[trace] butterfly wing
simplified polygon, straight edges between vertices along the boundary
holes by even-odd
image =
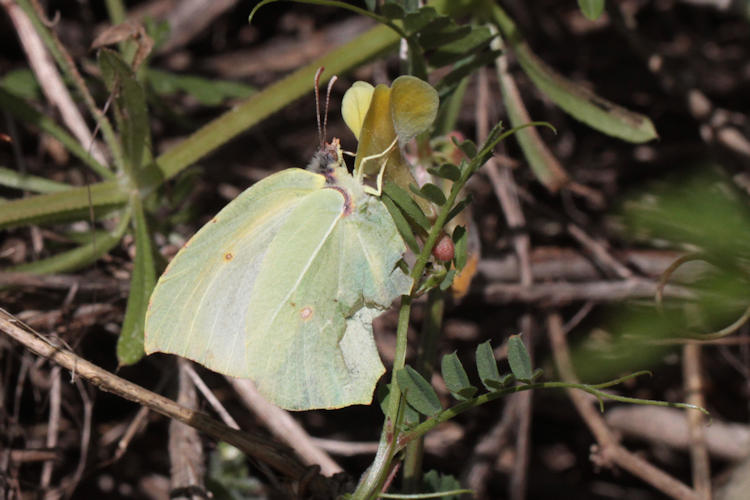
[[[159,280],[151,298],[146,318],[145,349],[147,353],[159,351],[177,354],[196,361],[222,373],[248,377],[250,373],[244,365],[244,351],[246,343],[245,325],[249,299],[257,292],[256,279],[272,240],[294,209],[311,194],[320,191],[325,183],[324,177],[297,169],[289,169],[265,178],[242,193],[193,236],[173,259]]]
[[[374,387],[384,370],[372,336],[372,320],[412,283],[395,265],[405,248],[389,215],[380,203],[368,197],[361,200],[354,212],[348,212],[344,194],[338,189],[326,189],[324,176],[291,168],[259,182],[234,200],[188,242],[173,260],[158,283],[151,300],[146,325],[146,352],[164,351],[190,358],[219,373],[253,379],[262,393],[278,405],[288,409],[334,408],[371,402]]]

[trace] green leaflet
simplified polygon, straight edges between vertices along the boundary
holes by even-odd
[[[519,380],[525,382],[530,383],[534,374],[532,368],[530,356],[522,340],[520,335],[511,335],[508,340],[508,359],[513,375]]]

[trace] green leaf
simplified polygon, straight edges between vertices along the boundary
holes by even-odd
[[[40,193],[49,193],[65,191],[70,189],[74,186],[64,183],[50,180],[45,178],[19,172],[4,167],[0,167],[0,185],[17,189],[30,191]]]
[[[0,204],[0,228],[6,228],[33,223],[44,223],[74,220],[88,215],[93,206],[95,218],[121,207],[128,199],[127,193],[119,184],[113,181],[106,181],[88,186],[72,188],[66,191],[37,195],[10,201]]]
[[[532,127],[528,127],[519,131],[514,135],[520,146],[535,176],[551,192],[555,192],[570,181],[567,174],[557,159],[547,146],[536,129]],[[531,120],[514,79],[507,70],[506,66],[498,64],[498,76],[504,103],[512,126],[519,126],[531,122]]]
[[[459,482],[453,475],[442,475],[433,469],[424,474],[423,481],[423,486],[422,490],[428,493],[442,493],[444,494],[434,498],[440,498],[443,500],[459,500],[462,493],[469,493],[469,490],[462,490]],[[446,493],[451,491],[453,494]]]
[[[456,204],[451,210],[448,215],[446,219],[446,224],[464,210],[464,208],[472,202],[472,198],[471,194],[470,194]]]
[[[459,400],[465,400],[470,398],[476,393],[477,388],[471,385],[465,370],[460,361],[455,351],[453,353],[443,356],[441,364],[441,372],[446,385],[455,398]]]
[[[149,83],[156,93],[160,95],[169,95],[181,91],[190,95],[203,104],[209,106],[216,106],[222,104],[227,98],[247,98],[254,94],[257,90],[252,86],[238,82],[205,78],[192,75],[184,75],[148,68],[146,75]]]
[[[455,268],[460,272],[466,264],[468,257],[468,234],[466,229],[462,226],[457,226],[454,230],[452,237],[454,244],[454,262]]]
[[[554,102],[573,117],[601,132],[634,143],[641,143],[658,138],[652,121],[644,115],[630,111],[595,94],[584,87],[575,83],[559,74],[534,54],[523,38],[512,19],[497,5],[492,5],[492,16],[513,49],[522,68],[536,86]]]
[[[378,385],[377,394],[377,398],[379,402],[379,406],[384,415],[387,415],[390,395],[391,384],[381,385]],[[402,406],[403,416],[403,421],[404,427],[408,427],[419,423],[421,418],[419,413],[413,408],[407,404]]]
[[[41,260],[10,267],[5,271],[14,272],[25,272],[37,274],[50,274],[73,271],[87,266],[112,249],[119,243],[127,227],[129,220],[129,214],[124,213],[115,231],[103,237],[92,238],[90,242],[75,248]]]
[[[409,186],[410,190],[415,194],[431,202],[441,206],[447,201],[445,195],[439,187],[431,183],[427,183],[419,189],[413,185]]]
[[[438,396],[428,381],[414,369],[409,366],[396,371],[396,375],[399,387],[409,405],[422,414],[428,416],[433,416],[440,412],[442,409]]]
[[[442,282],[440,283],[439,288],[442,291],[446,291],[452,284],[455,277],[457,273],[456,269],[451,269],[446,275]]]
[[[585,17],[592,21],[596,20],[602,13],[604,9],[605,4],[605,0],[578,0],[578,4],[581,11]]]
[[[99,63],[103,78],[109,91],[115,94],[115,104],[119,111],[116,115],[120,131],[124,155],[132,170],[129,174],[133,183],[137,183],[137,173],[144,162],[144,151],[151,146],[149,119],[145,93],[132,70],[120,57],[116,52],[103,48],[99,52]]]
[[[396,184],[392,182],[386,182],[383,187],[383,194],[390,198],[406,216],[420,228],[426,232],[429,232],[431,226],[429,221],[419,206],[414,200],[406,191]]]
[[[438,177],[448,179],[455,182],[455,181],[459,180],[461,173],[460,169],[456,165],[449,163],[445,163],[436,168],[432,167],[428,168],[428,172],[432,175]]]
[[[430,6],[426,6],[415,12],[406,14],[404,18],[404,27],[407,33],[414,33],[419,31],[433,21],[439,16],[436,10]]]
[[[484,51],[466,58],[453,65],[451,71],[440,79],[435,86],[438,91],[440,99],[444,99],[455,90],[458,85],[467,77],[472,74],[478,68],[493,63],[502,52],[498,50],[492,50],[490,51]]]
[[[455,146],[459,148],[466,156],[467,158],[472,159],[477,156],[477,147],[475,143],[470,140],[465,140],[460,142],[454,137],[450,137]],[[493,127],[492,133],[495,129]],[[487,136],[489,138],[491,134]]]
[[[391,198],[386,196],[381,198],[382,203],[383,202],[391,216],[402,238],[411,251],[417,254],[421,251],[420,250],[418,243],[409,223],[406,219],[401,211],[395,204]]]
[[[511,370],[516,378],[521,381],[530,382],[533,375],[531,361],[529,354],[520,335],[512,335],[508,340],[508,359]]]
[[[480,379],[487,390],[492,391],[496,386],[495,384],[502,384],[502,382],[492,348],[489,340],[478,345],[476,351],[476,360],[477,368]]]
[[[448,273],[444,267],[440,266],[431,272],[427,274],[425,279],[423,279],[415,293],[417,296],[422,294],[434,288],[439,286],[446,278]]]
[[[387,1],[382,5],[381,10],[381,14],[389,19],[403,19],[406,14],[404,8],[399,4],[395,2],[391,1]]]
[[[459,26],[454,24],[451,19],[446,16],[441,16],[432,21],[420,31],[419,42],[423,49],[428,50],[439,48],[468,36],[472,29],[469,25]]]
[[[511,372],[502,376],[499,380],[488,379],[486,384],[490,387],[495,390],[501,389],[515,382],[516,378]]]
[[[130,365],[140,360],[144,354],[144,334],[145,316],[151,294],[155,285],[156,277],[151,238],[140,199],[135,195],[131,198],[134,211],[136,254],[131,280],[130,290],[124,319],[117,345],[117,355],[119,365]]]
[[[400,2],[404,7],[405,11],[408,13],[412,13],[417,12],[420,7],[420,0],[394,0]]]
[[[8,71],[0,80],[0,85],[10,93],[27,100],[38,100],[40,97],[40,88],[32,71],[28,69],[19,69]]]
[[[466,35],[452,42],[447,43],[437,48],[428,58],[431,64],[435,67],[442,67],[456,62],[465,58],[469,55],[473,55],[483,50],[488,46],[493,35],[489,29],[485,27],[475,27],[469,31]]]

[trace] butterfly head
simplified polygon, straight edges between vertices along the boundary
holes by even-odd
[[[342,170],[346,170],[339,139],[334,137],[331,142],[323,143],[313,156],[306,168],[307,170],[324,175],[328,184],[335,184],[337,178],[340,174]]]

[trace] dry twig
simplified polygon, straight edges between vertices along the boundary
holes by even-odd
[[[168,447],[171,466],[171,490],[170,497],[193,499],[207,498],[203,477],[205,473],[205,462],[201,440],[195,428],[186,425],[176,420],[171,420],[169,427],[169,442]],[[195,408],[197,404],[197,396],[195,388],[184,367],[190,362],[181,358],[177,360],[178,366],[178,383],[179,387],[177,403],[189,408]]]
[[[4,310],[0,308],[0,330],[33,352],[58,364],[90,382],[102,390],[116,394],[124,398],[148,407],[161,414],[191,426],[217,439],[231,444],[255,459],[264,462],[291,479],[300,481],[308,472],[309,468],[299,462],[287,448],[261,437],[232,429],[202,413],[182,406],[171,400],[117,376],[81,358],[75,354],[57,345],[26,326]],[[316,491],[323,494],[330,494],[328,484],[319,476],[310,482],[311,491]]]
[[[645,460],[630,452],[619,444],[602,417],[583,392],[568,388],[567,392],[576,409],[598,442],[599,448],[594,458],[603,465],[615,464],[627,470],[671,497],[680,500],[700,500],[696,493],[686,485]],[[562,320],[559,313],[550,313],[547,317],[547,327],[556,367],[562,379],[567,382],[573,382],[577,381],[570,358],[562,326]]]
[[[688,425],[693,484],[697,494],[702,500],[711,500],[711,483],[710,462],[705,439],[704,429],[706,424],[705,417],[701,412],[685,410]],[[701,346],[697,344],[686,344],[683,348],[683,370],[684,386],[686,394],[686,402],[701,407],[705,407],[705,400],[703,396],[703,384],[701,370]]]
[[[248,379],[238,379],[227,377],[228,381],[239,395],[241,400],[249,409],[255,413],[274,435],[281,439],[294,449],[306,464],[320,466],[321,471],[324,475],[329,476],[344,471],[341,467],[311,440],[310,436],[304,429],[287,411],[280,408],[267,401],[257,390],[253,382]]]

